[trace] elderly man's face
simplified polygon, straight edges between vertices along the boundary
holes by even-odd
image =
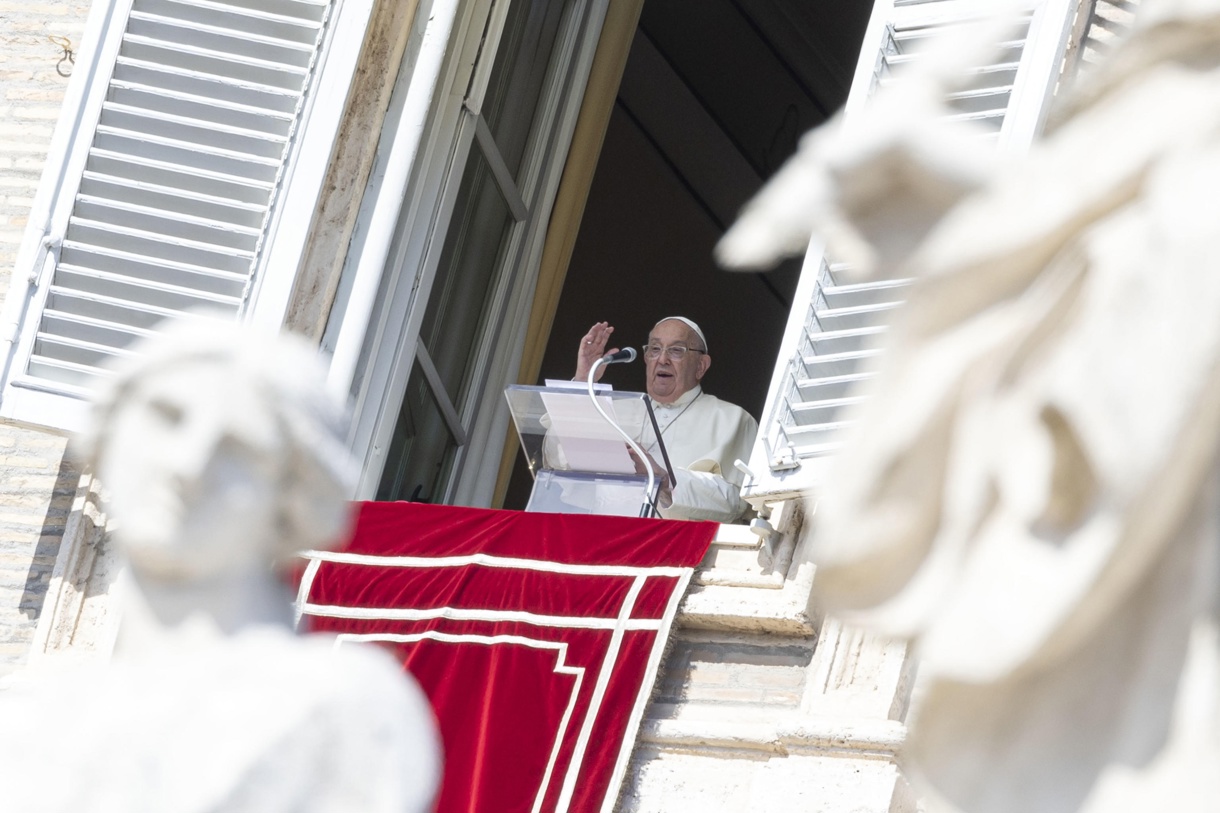
[[[666,320],[655,327],[649,335],[649,345],[659,345],[666,349],[676,346],[689,348],[681,359],[673,361],[664,350],[656,359],[646,358],[646,388],[649,395],[658,402],[665,404],[672,403],[697,385],[710,366],[710,359],[706,353],[694,351],[704,349],[697,334],[682,322],[675,320]]]

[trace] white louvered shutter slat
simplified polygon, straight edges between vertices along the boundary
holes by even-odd
[[[264,2],[244,7],[240,4],[209,2],[184,2],[180,0],[150,0],[142,4],[140,14],[148,18],[168,19],[183,25],[194,25],[213,30],[236,30],[248,36],[258,36],[274,42],[295,42],[308,49],[312,49],[317,29],[323,18],[327,3],[295,4],[293,9],[284,8],[279,13],[269,10],[273,4]]]
[[[750,466],[755,475],[742,493],[757,503],[816,491],[825,478],[828,461],[839,451],[848,408],[861,402],[858,385],[872,376],[870,362],[877,354],[888,322],[907,296],[910,280],[886,280],[861,284],[844,283],[846,268],[826,258],[809,257],[804,272],[817,277],[800,289],[808,298],[800,298],[791,316]],[[974,123],[980,137],[1004,149],[1032,136],[1038,125],[1021,118],[1040,117],[1047,93],[1026,95],[1027,103],[1019,109],[1016,102],[1021,83],[1057,76],[1074,5],[1070,0],[1030,0],[1004,41],[997,43],[987,63],[972,66],[947,100],[954,112],[949,119]],[[853,110],[858,110],[879,87],[901,93],[904,72],[921,59],[929,39],[945,36],[989,13],[992,5],[984,0],[882,0],[876,7],[848,103],[848,128]]]
[[[157,308],[174,313],[206,305],[234,309],[240,304],[240,296],[229,293],[244,283],[239,276],[231,275],[227,279],[216,274],[163,273],[162,268],[171,271],[167,266],[153,266],[135,257],[130,257],[124,266],[122,258],[99,254],[86,258],[93,261],[93,267],[62,263],[62,283],[52,287],[50,292],[85,294],[125,303],[134,309]],[[117,266],[121,271],[103,270],[100,266]]]
[[[184,197],[196,197],[203,199],[231,200],[261,209],[271,192],[274,179],[263,181],[253,178],[155,160],[149,156],[132,155],[100,149],[95,146],[90,155],[89,168],[85,174],[93,173],[98,177],[105,177],[117,182],[163,190],[170,190]]]
[[[29,314],[37,317],[36,327],[25,336],[10,370],[10,385],[79,396],[103,373],[101,368],[165,317],[204,305],[237,314],[244,306],[311,79],[334,0],[132,0],[77,187],[66,217],[54,267],[33,299]]]
[[[121,57],[116,64],[111,89],[133,87],[168,95],[177,95],[216,107],[242,108],[268,114],[279,113],[290,120],[294,116],[298,100],[295,94],[281,88],[233,79],[229,81],[224,98],[215,98],[213,79],[193,72],[178,70],[164,64],[146,62],[128,57]]]
[[[840,281],[844,266],[828,264],[823,257],[813,299],[799,330],[799,342],[782,375],[777,412],[766,427],[773,432],[767,443],[767,467],[783,471],[799,468],[801,460],[820,458],[838,449],[837,433],[848,425],[843,418],[844,409],[859,402],[853,386],[869,376],[862,369],[866,360],[876,355],[875,339],[885,331],[885,314],[902,302],[908,281],[890,280],[880,284],[844,285]]]
[[[216,269],[236,274],[242,273],[253,259],[253,251],[243,251],[204,241],[189,239],[156,231],[147,231],[122,225],[117,218],[94,220],[74,216],[70,221],[65,242],[84,248],[94,246],[115,251],[125,251],[138,257],[196,266],[205,271]],[[78,200],[78,209],[85,210],[85,206]]]
[[[279,162],[274,159],[215,149],[204,143],[192,143],[163,139],[153,134],[120,130],[108,125],[100,125],[96,133],[91,158],[99,152],[133,158],[140,156],[146,160],[164,163],[174,167],[246,179],[267,184],[268,194],[279,173]]]
[[[178,240],[202,246],[215,246],[251,253],[256,246],[259,229],[219,220],[209,220],[169,212],[150,206],[119,201],[100,195],[81,193],[77,199],[76,212],[79,219],[103,222],[137,231],[153,234],[171,233]]]
[[[1083,74],[1104,59],[1117,43],[1128,35],[1132,29],[1141,0],[1082,0],[1081,10],[1077,18],[1073,33],[1074,48],[1070,48],[1064,67],[1063,75]]]
[[[228,127],[218,122],[186,119],[159,111],[109,103],[103,107],[103,124],[117,132],[135,133],[156,137],[168,143],[206,146],[208,152],[218,155],[256,156],[274,161],[282,155],[287,135],[271,134]]]
[[[188,194],[174,187],[140,183],[128,178],[87,171],[82,178],[81,195],[110,201],[115,205],[127,205],[133,207],[146,207],[169,216],[175,215],[205,221],[224,222],[257,230],[262,224],[262,210],[257,204],[218,197],[197,192]]]
[[[962,79],[963,88],[948,95],[948,102],[958,113],[949,120],[970,121],[988,128],[984,138],[998,139],[1005,121],[1033,17],[1031,12],[1013,20],[1016,36],[996,44],[988,63],[971,67]],[[919,14],[928,12],[933,3],[927,2],[913,14],[899,15],[885,28],[886,38],[880,58],[875,82],[868,95],[879,86],[901,87],[903,68],[919,61],[929,41],[952,33],[955,28],[973,21],[978,15],[967,14],[956,19],[919,19]]]

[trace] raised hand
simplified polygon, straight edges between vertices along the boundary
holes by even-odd
[[[585,381],[595,362],[607,353],[617,352],[619,348],[615,347],[607,349],[607,345],[614,328],[604,321],[594,324],[582,338],[578,349],[576,371],[574,380]],[[599,369],[595,380],[600,380],[605,367]]]

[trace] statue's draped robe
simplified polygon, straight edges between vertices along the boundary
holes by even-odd
[[[883,271],[916,278],[913,294],[890,338],[881,376],[816,511],[817,598],[852,619],[916,643],[924,689],[914,716],[909,754],[932,808],[987,813],[1028,811],[1214,810],[1220,797],[1220,683],[1216,617],[1220,535],[1215,464],[1220,421],[1220,14],[1219,10],[1184,20],[1163,19],[1141,31],[1029,153],[949,209],[913,252]]]

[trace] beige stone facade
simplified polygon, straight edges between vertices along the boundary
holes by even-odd
[[[6,292],[69,79],[60,74],[72,71],[72,64],[66,61],[63,47],[50,38],[62,38],[78,49],[90,4],[89,0],[38,2],[34,0],[8,0],[0,3],[0,296]],[[0,676],[24,662],[44,599],[80,475],[65,457],[66,438],[44,430],[0,422]]]
[[[685,603],[673,647],[642,729],[620,807],[629,811],[701,810],[707,813],[756,810],[903,811],[915,808],[897,767],[914,668],[903,646],[878,640],[811,615],[808,602],[815,574],[795,546],[802,516],[795,501],[771,517],[777,532],[764,539],[740,527],[723,533]],[[94,548],[100,537],[78,489],[80,473],[66,453],[67,438],[49,431],[0,422],[0,677],[28,661],[33,641],[71,644],[76,624],[101,623],[84,605],[89,583],[109,579],[107,566],[95,571]],[[6,292],[68,80],[56,72],[64,50],[48,38],[55,35],[78,46],[91,0],[0,0],[0,296]],[[370,170],[375,134],[392,86],[388,80],[408,43],[387,33],[402,26],[408,3],[376,3],[370,45],[356,79],[366,103],[349,106],[350,121],[335,162],[348,170],[331,175],[308,245],[288,321],[300,331],[319,337],[355,217],[352,203]],[[86,542],[56,566],[61,540],[69,524]],[[1108,31],[1082,25],[1078,35],[1088,29],[1086,60],[1105,45]],[[1127,14],[1115,4],[1101,1],[1096,16]],[[50,629],[52,616],[67,626]]]

